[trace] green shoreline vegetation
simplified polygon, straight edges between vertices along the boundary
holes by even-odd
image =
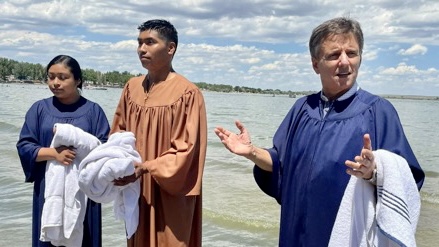
[[[13,83],[36,84],[45,84],[45,67],[40,64],[36,64],[25,62],[19,62],[11,59],[0,57],[0,83]],[[84,88],[90,88],[94,89],[99,88],[122,88],[131,77],[137,76],[126,71],[122,72],[114,71],[104,73],[87,68],[82,70],[84,82]],[[277,89],[268,89],[254,88],[243,86],[234,86],[223,84],[211,84],[204,82],[194,82],[201,90],[228,93],[244,93],[277,95],[285,95],[294,98],[301,95],[307,95],[316,92],[314,91],[284,91]],[[439,100],[439,97],[435,96],[401,95],[380,95],[385,98],[398,99],[433,100]]]

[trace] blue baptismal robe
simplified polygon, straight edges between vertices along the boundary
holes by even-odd
[[[38,162],[35,161],[40,148],[45,147],[49,147],[53,138],[53,128],[55,123],[67,123],[77,127],[95,136],[102,142],[106,142],[108,137],[109,129],[109,124],[103,109],[97,104],[82,97],[75,103],[70,105],[64,105],[55,97],[51,97],[46,99],[40,100],[33,104],[26,114],[24,122],[17,145],[17,149],[25,176],[25,181],[34,183],[32,222],[32,247],[51,246],[50,242],[43,242],[39,241],[41,226],[41,218],[44,201],[46,161]],[[83,246],[97,247],[101,246],[101,208],[100,204],[88,200],[86,213],[84,221],[84,227]]]
[[[273,172],[265,172],[255,165],[254,174],[256,182],[263,191],[276,199],[281,206],[281,212],[279,246],[314,246],[318,247],[327,246],[344,191],[350,178],[346,171],[345,161],[354,159],[362,151],[364,134],[370,134],[373,150],[384,149],[400,155],[407,160],[419,189],[421,188],[425,176],[405,136],[398,116],[396,111],[389,101],[360,89],[352,96],[342,101],[334,101],[327,114],[323,115],[322,101],[319,93],[311,95],[298,99],[279,127],[273,139],[273,147],[268,150],[273,161]]]

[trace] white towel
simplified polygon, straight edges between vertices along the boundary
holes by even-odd
[[[138,180],[124,186],[115,186],[113,182],[115,179],[131,175],[135,172],[134,163],[141,163],[141,158],[135,147],[135,138],[133,132],[116,132],[110,136],[107,142],[94,149],[80,164],[79,185],[81,190],[91,199],[97,202],[106,203],[113,201],[113,207],[116,219],[125,221],[126,232],[128,240],[134,234],[137,228],[139,220],[139,211],[138,202],[140,195],[140,181]]]
[[[70,146],[74,147],[76,151],[76,155],[71,165],[66,166],[55,160],[48,161],[46,166],[45,181],[45,201],[42,212],[40,241],[50,242],[54,245],[73,246],[81,246],[83,235],[83,223],[85,215],[87,198],[84,193],[79,191],[78,180],[78,167],[82,159],[94,148],[101,144],[98,138],[70,124],[62,124],[58,123],[53,126],[56,130],[50,147],[55,148],[61,146]]]
[[[374,194],[375,188],[368,182],[352,176],[345,191],[332,232],[330,241],[328,246],[377,246],[381,247],[388,246],[416,246],[415,235],[420,212],[420,196],[417,186],[410,169],[405,159],[398,155],[385,150],[374,151],[377,173],[377,180],[376,195]]]
[[[330,242],[328,246],[333,247],[345,247],[352,246],[350,247],[368,246],[367,242],[372,242],[375,235],[375,229],[371,226],[374,224],[375,216],[375,208],[376,202],[374,185],[362,179],[352,176],[347,186],[338,211],[336,220],[333,227]]]

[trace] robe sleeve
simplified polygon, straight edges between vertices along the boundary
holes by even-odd
[[[114,115],[112,124],[110,132],[110,135],[116,132],[125,131],[126,131],[126,121],[128,112],[127,111],[127,106],[128,102],[127,97],[128,90],[127,90],[129,82],[127,82],[121,94],[119,102],[116,108],[115,114]]]
[[[274,136],[273,141],[273,147],[267,150],[271,156],[273,168],[272,172],[265,171],[255,165],[253,171],[254,178],[260,189],[265,193],[270,196],[275,198],[280,205],[281,202],[282,188],[281,184],[282,178],[282,170],[281,156],[284,155],[284,150],[287,150],[286,146],[288,142],[289,134],[293,122],[296,117],[297,119],[297,110],[300,106],[304,104],[304,98],[297,100],[296,103],[286,116],[277,130]]]
[[[177,195],[199,195],[201,191],[201,180],[204,166],[207,142],[207,120],[204,100],[201,92],[197,89],[184,94],[183,106],[174,108],[174,117],[172,125],[171,148],[162,153],[157,159],[145,162],[147,169],[162,189],[170,194]]]
[[[101,107],[97,104],[95,104],[94,110],[94,114],[93,122],[91,125],[93,129],[91,134],[92,134],[98,138],[102,143],[104,143],[108,140],[108,136],[110,131],[110,128],[107,117],[105,113]]]
[[[373,150],[380,149],[384,149],[397,154],[405,158],[410,167],[410,168],[419,190],[422,186],[424,181],[425,175],[418,162],[413,151],[410,146],[406,137],[397,112],[388,100],[382,99],[375,106],[376,117],[374,125],[375,127],[375,134],[378,138],[372,141],[372,146]]]
[[[39,116],[41,111],[41,107],[39,103],[35,103],[28,111],[25,116],[25,120],[22,128],[20,134],[19,139],[16,145],[18,153],[25,176],[25,182],[34,182],[36,178],[41,171],[38,167],[43,165],[45,161],[40,162],[36,162],[36,158],[41,147],[42,149],[41,142],[43,140],[39,140],[39,135],[38,131],[40,130],[40,120]]]

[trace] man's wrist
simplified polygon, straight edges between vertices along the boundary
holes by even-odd
[[[369,179],[363,179],[375,185],[377,184],[377,172],[376,168],[375,168],[372,173],[372,177]]]
[[[257,155],[255,146],[251,143],[249,143],[248,146],[250,147],[250,151],[249,154],[246,155],[247,158],[251,160],[254,160],[255,159]]]

